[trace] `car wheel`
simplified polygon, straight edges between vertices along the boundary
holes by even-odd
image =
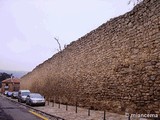
[[[29,105],[32,106],[31,102],[29,102]]]

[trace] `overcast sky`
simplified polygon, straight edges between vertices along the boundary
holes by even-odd
[[[121,15],[132,9],[133,4],[128,5],[128,0],[0,0],[0,69],[7,70],[26,71],[30,71],[36,67],[39,64],[43,62],[57,53],[58,45],[54,38],[54,37],[58,38],[62,46],[69,44],[71,42],[76,40],[92,30],[95,29],[102,24],[106,22],[110,19],[117,16]]]

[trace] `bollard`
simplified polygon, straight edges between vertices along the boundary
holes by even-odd
[[[52,107],[56,106],[55,105],[55,96],[53,100]]]
[[[68,104],[66,102],[66,112],[68,109]]]
[[[90,116],[90,107],[88,110],[88,116]]]
[[[54,100],[52,103],[52,107],[54,107]]]
[[[59,96],[58,100],[59,99],[59,103],[58,108],[60,108],[60,105],[61,103],[60,100],[61,102],[60,98]]]
[[[104,109],[104,119],[102,120],[106,120],[106,111]]]
[[[76,114],[77,112],[77,101],[76,103]]]
[[[48,104],[49,106],[50,99],[48,97]]]
[[[60,101],[58,107],[59,109],[60,107]]]

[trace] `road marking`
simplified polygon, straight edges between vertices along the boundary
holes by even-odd
[[[34,115],[39,117],[43,119],[44,120],[49,120],[49,119],[37,113],[32,111],[33,110],[29,110],[30,113],[34,114]]]

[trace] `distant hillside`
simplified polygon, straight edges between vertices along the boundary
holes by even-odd
[[[28,73],[25,71],[16,71],[4,70],[0,70],[0,73],[4,73],[4,72],[8,74],[11,74],[15,77],[20,78],[24,75]]]

